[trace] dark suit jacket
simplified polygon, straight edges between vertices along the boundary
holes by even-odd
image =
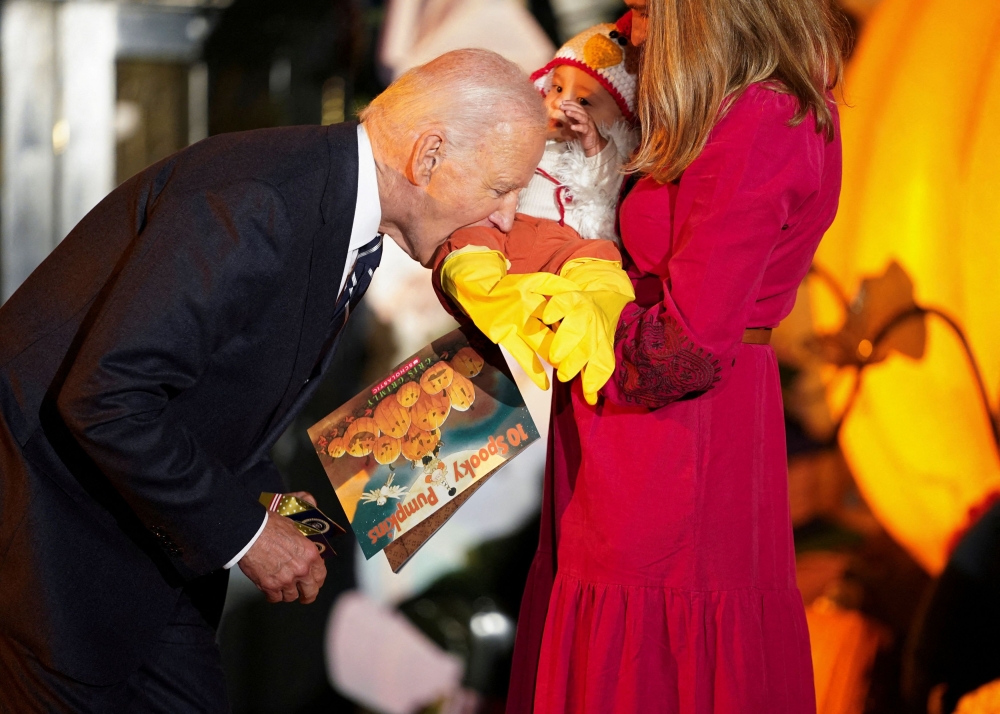
[[[332,318],[349,243],[357,191],[356,124],[327,127],[296,127],[223,135],[202,141],[147,169],[115,190],[88,214],[0,310],[0,635],[52,668],[88,683],[106,684],[122,680],[133,669],[165,623],[184,583],[219,570],[253,537],[264,518],[259,492],[281,490],[281,482],[267,452],[317,384],[336,343]]]

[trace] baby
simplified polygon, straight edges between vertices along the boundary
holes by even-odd
[[[574,228],[584,239],[606,239],[615,237],[615,209],[623,176],[620,170],[635,148],[638,138],[634,113],[636,86],[633,48],[628,44],[627,35],[615,25],[603,24],[586,30],[565,44],[550,63],[531,76],[544,96],[544,103],[549,115],[549,129],[545,152],[532,180],[519,197],[518,211],[538,218],[548,218]]]
[[[584,397],[591,403],[614,369],[613,338],[620,311],[635,297],[616,246],[615,211],[623,176],[621,169],[638,141],[634,115],[636,83],[634,49],[628,43],[628,28],[622,21],[588,28],[565,44],[550,63],[531,76],[542,94],[550,118],[545,152],[531,180],[519,197],[518,212],[510,233],[481,226],[460,229],[438,250],[434,262],[434,284],[445,307],[454,314],[462,311],[493,341],[504,346],[541,388],[548,389],[547,379],[538,355],[556,367],[561,382],[582,373]]]

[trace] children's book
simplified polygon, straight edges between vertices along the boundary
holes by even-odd
[[[367,559],[383,551],[396,572],[481,484],[540,437],[501,351],[473,328],[460,328],[429,344],[307,431]]]

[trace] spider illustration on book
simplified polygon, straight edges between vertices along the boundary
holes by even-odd
[[[361,503],[375,503],[379,506],[384,506],[389,498],[400,499],[406,495],[408,487],[403,486],[393,485],[394,474],[390,474],[386,482],[382,487],[365,492],[361,498]]]

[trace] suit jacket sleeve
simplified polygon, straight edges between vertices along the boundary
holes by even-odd
[[[193,578],[222,567],[252,539],[264,518],[264,508],[245,491],[238,476],[207,453],[170,406],[197,382],[219,348],[238,335],[242,326],[277,288],[284,256],[290,247],[289,226],[282,196],[270,185],[250,180],[214,191],[189,194],[158,208],[138,238],[82,342],[56,403],[72,434],[160,542],[182,575]],[[228,406],[219,404],[220,417]]]

